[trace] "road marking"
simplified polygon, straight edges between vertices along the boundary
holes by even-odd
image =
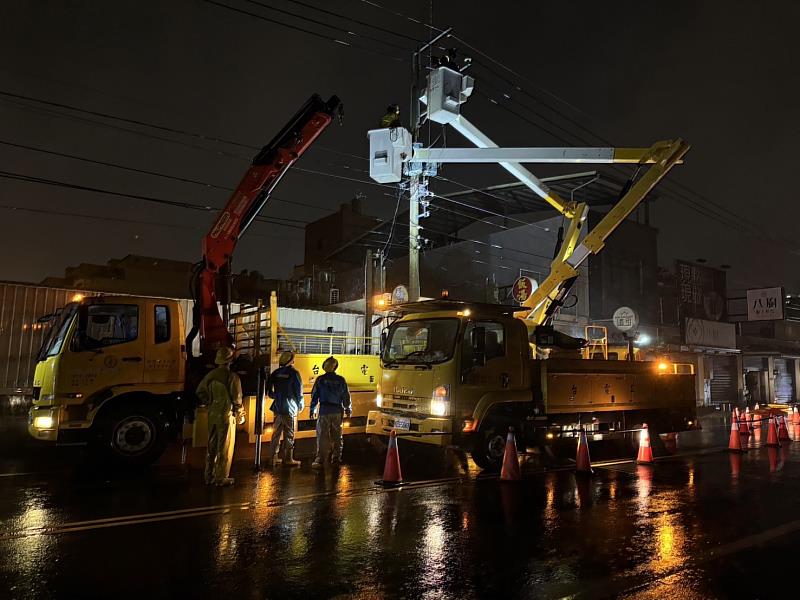
[[[53,526],[40,526],[14,531],[0,535],[0,540],[15,539],[40,535],[53,535],[110,528],[120,526],[135,525],[222,514],[227,514],[237,511],[253,510],[260,507],[269,508],[307,504],[328,497],[352,497],[433,486],[463,481],[459,476],[441,479],[427,480],[405,484],[396,488],[386,489],[374,485],[344,492],[336,490],[272,500],[264,503],[248,502],[214,505],[155,512],[69,522]]]
[[[0,477],[12,477],[25,476],[34,475],[47,474],[47,472],[16,472],[14,473],[4,473],[0,474]]]

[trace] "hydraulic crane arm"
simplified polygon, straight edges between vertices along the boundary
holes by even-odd
[[[195,305],[193,315],[193,327],[186,340],[187,350],[191,356],[192,341],[200,333],[200,354],[208,357],[219,347],[232,346],[233,340],[219,312],[216,285],[218,273],[229,264],[238,241],[266,203],[277,184],[294,163],[313,143],[332,121],[341,101],[334,95],[327,102],[315,93],[301,108],[297,113],[270,142],[260,150],[231,197],[203,241],[203,258],[195,283]]]
[[[640,157],[639,165],[652,164],[647,171],[626,190],[618,202],[579,243],[582,228],[589,209],[585,204],[578,204],[559,252],[552,263],[550,273],[522,306],[525,310],[517,311],[516,316],[524,318],[529,328],[534,328],[547,322],[561,303],[578,275],[578,268],[590,254],[596,254],[603,248],[605,241],[642,201],[649,192],[675,165],[680,163],[690,146],[680,139],[656,143]]]

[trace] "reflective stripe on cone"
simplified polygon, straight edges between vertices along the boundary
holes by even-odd
[[[521,475],[513,427],[509,427],[504,453],[500,479],[503,481],[517,481],[521,480]]]
[[[653,464],[653,455],[647,423],[643,423],[640,434],[639,447],[637,458],[637,463],[642,464]]]

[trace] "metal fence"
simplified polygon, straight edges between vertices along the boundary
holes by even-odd
[[[69,302],[87,292],[78,290],[52,288],[10,283],[0,283],[0,395],[30,394],[34,372],[36,355],[53,324],[52,320],[40,321],[41,317],[54,314]]]

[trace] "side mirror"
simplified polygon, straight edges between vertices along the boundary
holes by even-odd
[[[473,328],[471,335],[471,343],[473,358],[473,362],[475,366],[481,366],[485,365],[486,359],[485,355],[486,339],[486,331],[485,327],[478,326]]]
[[[385,349],[388,339],[388,331],[385,330],[381,332],[380,339],[380,349],[382,355],[384,349]]]

